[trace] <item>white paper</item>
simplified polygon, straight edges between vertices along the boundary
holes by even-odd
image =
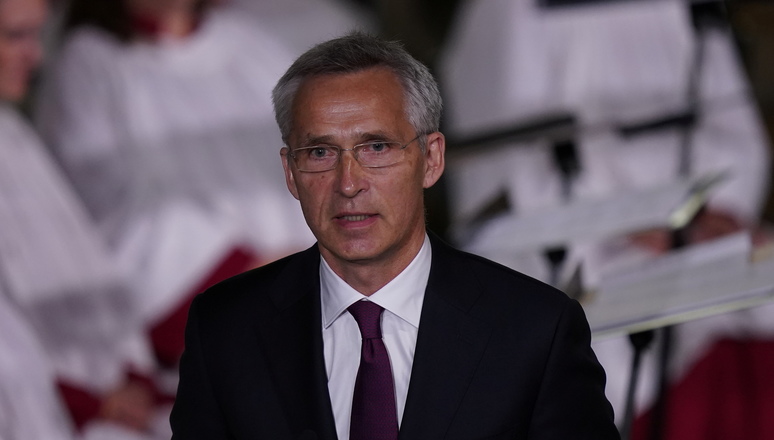
[[[609,198],[578,200],[537,213],[524,215],[509,215],[493,220],[465,247],[468,251],[484,255],[495,252],[510,251],[515,253],[606,238],[649,228],[681,226],[686,215],[695,215],[697,202],[701,205],[705,201],[709,188],[722,179],[721,173],[690,180],[681,180],[652,189],[622,193]]]
[[[595,338],[610,335],[640,331],[754,306],[774,299],[774,259],[751,264],[749,236],[738,234],[703,245],[695,245],[678,252],[672,253],[636,270],[626,271],[601,281],[599,288],[583,305]]]

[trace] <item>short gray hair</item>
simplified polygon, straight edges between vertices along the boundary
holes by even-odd
[[[293,125],[292,105],[299,87],[305,79],[319,75],[352,73],[376,67],[387,67],[397,75],[405,91],[405,105],[406,117],[418,134],[428,134],[439,130],[442,107],[442,101],[438,85],[428,68],[409,54],[400,43],[381,39],[361,32],[354,32],[344,36],[318,44],[303,54],[293,63],[274,88],[272,95],[275,117],[280,129],[283,141],[287,143]],[[420,141],[424,148],[424,138]]]

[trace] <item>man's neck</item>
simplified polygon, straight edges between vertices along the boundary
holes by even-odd
[[[353,261],[341,261],[320,247],[321,254],[333,271],[350,286],[365,296],[370,296],[395,278],[411,263],[419,252],[424,242],[424,230],[419,240],[412,240],[410,245],[392,258],[381,258],[377,260]]]

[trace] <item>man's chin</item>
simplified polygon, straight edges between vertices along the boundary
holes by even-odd
[[[378,246],[370,239],[356,239],[350,238],[336,241],[329,246],[321,245],[321,252],[327,259],[331,257],[343,262],[356,263],[363,263],[375,259],[378,254]]]

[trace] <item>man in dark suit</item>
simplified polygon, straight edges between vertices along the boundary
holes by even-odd
[[[574,439],[618,439],[611,408],[604,395],[604,373],[591,350],[588,324],[578,303],[544,284],[479,257],[455,250],[425,231],[422,191],[437,182],[444,168],[445,137],[437,131],[442,107],[437,85],[427,69],[396,44],[360,34],[353,34],[315,46],[295,61],[274,89],[275,112],[286,146],[281,150],[288,189],[300,201],[307,223],[319,241],[313,248],[225,281],[197,297],[190,310],[177,400],[171,418],[175,439],[405,439]]]

